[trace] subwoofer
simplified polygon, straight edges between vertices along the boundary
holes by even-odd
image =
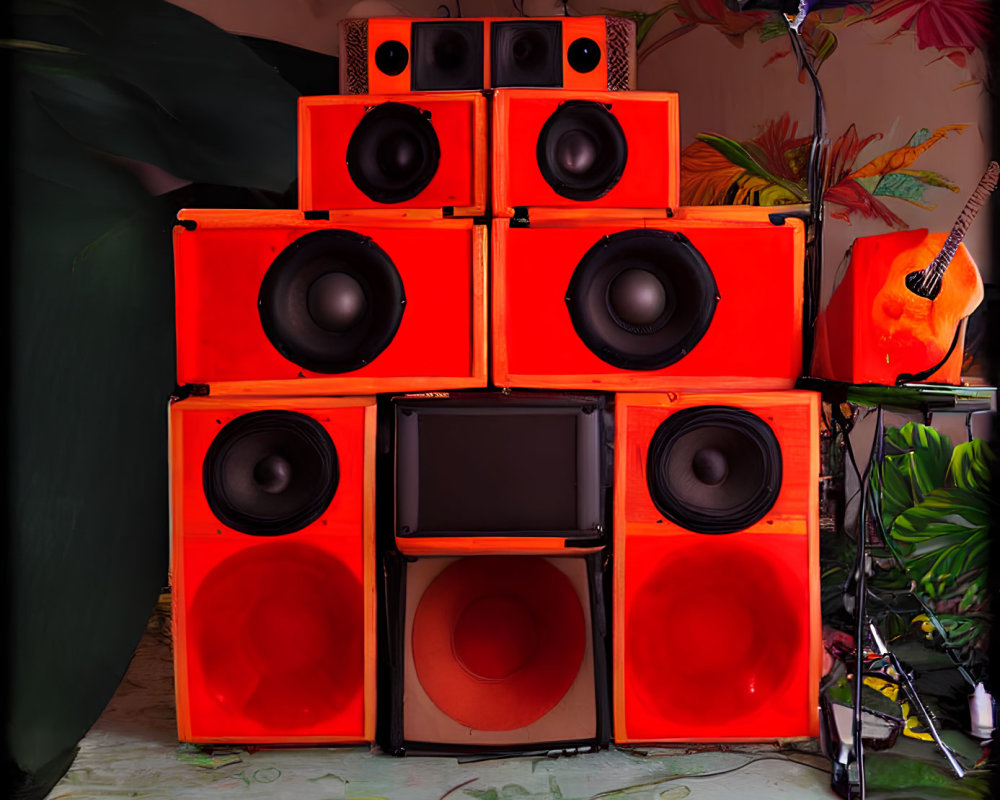
[[[374,524],[373,516],[375,399],[190,397],[172,404],[169,414],[171,451],[173,631],[179,740],[183,741],[261,743],[373,741],[375,702],[375,641]]]
[[[818,555],[819,395],[809,391],[697,394],[618,394],[615,398],[615,452],[613,644],[615,742],[748,740],[817,735],[821,634]]]
[[[595,552],[606,545],[605,497],[611,484],[610,422],[602,395],[495,394],[458,394],[447,398],[407,397],[395,398],[395,533],[397,549],[407,555],[457,554]]]
[[[209,384],[213,393],[359,394],[383,391],[478,387],[486,385],[485,227],[467,219],[387,219],[348,214],[313,220],[296,211],[183,210],[174,234],[179,384]]]
[[[400,559],[391,571],[391,619],[393,659],[392,702],[394,711],[387,749],[399,755],[424,751],[523,753],[607,744],[609,731],[604,634],[605,625],[600,554],[585,556],[502,555]]]
[[[431,209],[446,215],[471,216],[484,213],[486,205],[487,115],[485,98],[478,92],[459,92],[444,94],[425,93],[404,95],[302,97],[299,101],[299,208],[305,211],[363,209]]]
[[[664,92],[633,92],[557,91],[505,89],[494,92],[492,168],[494,214],[498,216],[523,216],[538,208],[590,209],[595,208],[649,210],[662,215],[679,203],[679,123],[677,94]]]
[[[560,88],[593,91],[622,91],[636,88],[636,35],[634,22],[622,17],[590,17],[443,19],[405,18],[353,18],[340,21],[340,86],[345,94],[399,93],[408,91],[475,90],[512,86]]]
[[[494,220],[492,243],[492,380],[498,387],[581,388],[627,391],[669,389],[791,388],[802,371],[801,310],[805,228],[800,220],[779,218],[772,222],[583,217],[566,214],[562,217],[537,215],[527,224],[505,219]]]

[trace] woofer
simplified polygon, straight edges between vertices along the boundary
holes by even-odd
[[[473,89],[481,89],[483,85],[483,23],[479,21],[443,21],[439,22],[414,22],[412,28],[412,42],[413,56],[411,88],[416,91],[427,91]]]
[[[401,321],[405,303],[402,280],[391,259],[372,239],[350,231],[337,229],[312,232],[293,242],[275,259],[262,280],[258,302],[261,322],[268,339],[283,356],[306,369],[328,374],[353,371],[369,363],[383,351],[393,339]]]
[[[536,153],[539,168],[545,181],[561,196],[578,201],[592,201],[604,196],[618,183],[625,169],[628,155],[627,141],[621,125],[608,108],[598,102],[573,100],[561,104],[545,123],[538,138]]]
[[[226,526],[247,534],[267,536],[287,534],[304,528],[322,515],[335,495],[339,479],[339,466],[335,445],[326,430],[314,419],[301,413],[276,410],[253,412],[237,417],[224,426],[209,446],[203,464],[203,487],[206,499],[213,513]]]
[[[424,190],[436,174],[440,160],[440,144],[428,112],[408,104],[388,102],[377,106],[368,111],[358,124],[348,143],[347,154],[348,172],[355,185],[371,199],[379,203],[390,204],[411,200]]]
[[[599,240],[582,258],[573,273],[565,299],[576,333],[592,352],[606,362],[620,368],[652,370],[663,368],[680,360],[698,343],[710,326],[718,298],[717,289],[711,269],[697,250],[683,235],[674,232],[636,229],[616,233]]]
[[[706,406],[680,410],[661,423],[653,435],[647,458],[647,482],[650,495],[656,508],[673,522],[695,532],[710,534],[731,533],[745,529],[764,517],[777,500],[782,481],[782,457],[780,445],[772,429],[761,417],[742,409],[719,406]]]
[[[491,28],[491,64],[492,86],[497,87],[562,87],[562,27],[559,21],[507,21],[492,23]]]

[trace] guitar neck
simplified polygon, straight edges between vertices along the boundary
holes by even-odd
[[[992,161],[962,211],[938,254],[923,272],[923,281],[926,286],[932,286],[942,278],[973,221],[997,185],[1000,174],[1000,165],[996,161]]]

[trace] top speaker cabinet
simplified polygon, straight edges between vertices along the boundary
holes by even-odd
[[[347,19],[340,22],[340,87],[344,94],[395,93],[414,91],[475,90],[508,86],[614,91],[635,89],[636,79],[636,46],[634,22],[623,17],[593,17],[444,19],[394,18]]]

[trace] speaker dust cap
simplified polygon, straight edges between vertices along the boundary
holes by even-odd
[[[325,374],[338,374],[357,370],[374,360],[392,341],[401,323],[405,302],[402,280],[390,257],[370,238],[348,230],[331,229],[312,232],[301,237],[281,252],[268,269],[261,284],[258,306],[262,327],[269,340],[284,357],[306,369]]]
[[[328,433],[316,420],[301,413],[286,411],[257,411],[237,417],[222,428],[210,444],[203,463],[203,488],[208,505],[220,522],[240,532],[263,536],[281,535],[299,530],[316,521],[326,510],[335,494],[339,480],[339,467],[336,449]]]
[[[554,708],[574,683],[584,658],[587,637],[584,614],[570,580],[558,568],[536,556],[464,557],[445,568],[425,591],[415,611],[412,630],[412,653],[419,682],[440,710],[463,725],[478,730],[517,730],[539,719]]]
[[[693,349],[709,329],[719,297],[716,282],[709,266],[696,248],[681,234],[667,231],[637,229],[619,232],[603,238],[590,248],[574,270],[565,299],[573,326],[583,343],[602,360],[618,368],[632,370],[657,370],[678,362]]]
[[[654,432],[648,453],[647,480],[650,495],[657,509],[672,521],[692,531],[710,534],[725,534],[745,529],[762,519],[773,506],[780,491],[782,479],[782,460],[780,444],[769,425],[758,416],[742,409],[720,406],[705,406],[681,410],[667,418]]]
[[[361,119],[349,140],[346,157],[348,172],[355,185],[368,197],[377,203],[392,204],[408,201],[418,196],[430,183],[437,171],[441,156],[439,140],[428,112],[406,103],[386,102],[371,108]]]
[[[604,104],[588,100],[573,100],[562,103],[547,119],[539,135],[536,150],[537,163],[543,177],[555,192],[568,199],[578,201],[592,201],[603,197],[619,183],[626,166],[628,155],[627,141],[620,123]]]

